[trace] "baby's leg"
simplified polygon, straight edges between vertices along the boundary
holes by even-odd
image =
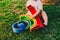
[[[48,23],[48,17],[45,11],[42,11],[42,17],[44,21],[43,25],[44,24],[46,27]]]

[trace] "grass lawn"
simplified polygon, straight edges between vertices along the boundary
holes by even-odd
[[[10,0],[0,0],[0,40],[60,40],[60,6],[49,5],[45,5],[43,9],[45,10],[48,16],[49,20],[48,26],[47,26],[43,29],[41,29],[37,31],[35,31],[31,33],[28,31],[26,31],[20,34],[16,34],[12,32],[12,28],[11,27],[13,23],[19,21],[18,17],[19,15],[27,13],[25,6],[26,0],[20,0],[18,1],[14,0],[16,1]]]

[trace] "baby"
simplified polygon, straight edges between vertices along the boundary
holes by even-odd
[[[26,8],[28,11],[29,12],[25,15],[31,15],[31,19],[39,15],[41,15],[44,21],[44,23],[43,23],[46,27],[48,23],[48,18],[46,13],[47,12],[43,11],[43,6],[40,0],[28,0],[26,4]],[[31,5],[36,9],[36,12],[33,16],[31,13],[27,8],[30,4]]]

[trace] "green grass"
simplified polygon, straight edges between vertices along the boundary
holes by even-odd
[[[26,0],[22,0],[14,2],[11,0],[7,1],[9,0],[3,0],[5,1],[0,1],[0,40],[60,40],[60,7],[51,5],[45,5],[43,9],[45,10],[48,16],[49,20],[48,26],[47,26],[43,29],[41,29],[37,31],[35,31],[31,33],[28,31],[26,31],[20,34],[16,34],[12,32],[12,28],[11,27],[13,23],[19,21],[18,16],[21,14],[23,14],[27,13],[25,6]],[[13,11],[15,10],[12,10],[13,4],[17,4],[17,6],[13,9],[18,9],[21,10],[20,14],[17,13],[13,14],[15,13]]]

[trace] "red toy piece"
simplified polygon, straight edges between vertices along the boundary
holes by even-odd
[[[36,29],[40,29],[41,27],[44,28],[42,21],[38,15],[35,19],[37,20],[37,24]],[[30,5],[27,7],[29,11],[30,11],[33,16],[36,12],[35,8]]]

